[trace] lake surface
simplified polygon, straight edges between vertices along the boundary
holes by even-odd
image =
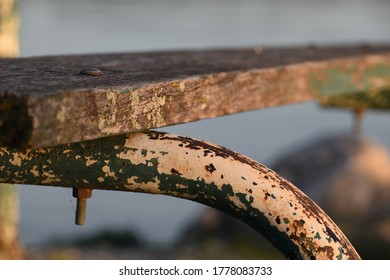
[[[327,1],[297,0],[290,1],[220,0],[216,1],[208,0],[187,1],[173,0],[104,1],[100,0],[20,0],[21,26],[20,32],[21,46],[21,56],[56,54],[90,53],[182,49],[200,49],[222,47],[319,44],[374,42],[390,42],[390,0],[331,0]],[[205,206],[193,202],[169,197],[119,192],[95,191],[88,207],[87,223],[82,228],[74,225],[75,202],[69,189],[32,186],[20,186],[21,208],[21,236],[26,245],[38,244],[54,238],[75,236],[106,228],[133,228],[154,242],[171,241],[186,224],[195,218]],[[250,112],[166,128],[160,130],[194,137],[217,143],[237,151],[268,165],[290,150],[326,135],[349,132],[352,127],[352,115],[349,111],[323,109],[312,103],[307,103]],[[390,148],[390,113],[374,111],[368,113],[364,119],[364,132]]]

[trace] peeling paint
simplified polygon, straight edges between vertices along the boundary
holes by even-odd
[[[116,179],[117,179],[116,173],[112,171],[109,165],[109,161],[105,161],[106,165],[102,167],[102,168],[103,173],[104,171],[105,177],[110,177]]]
[[[57,116],[57,120],[58,120],[62,123],[64,123],[66,120],[66,107],[62,105],[60,108],[60,110],[58,112],[56,118]]]
[[[31,173],[36,177],[38,177],[40,175],[37,169],[37,167],[38,166],[34,165],[31,170]]]
[[[164,106],[166,101],[166,96],[160,96],[156,95],[152,97],[151,102],[147,103],[144,107],[142,112],[146,115],[147,119],[151,121],[153,127],[157,127],[161,126],[164,122],[164,118],[162,117],[161,110],[162,106]]]
[[[9,160],[9,161],[12,165],[21,166],[22,162],[21,158],[16,154],[15,154],[12,160]]]
[[[138,90],[134,90],[131,94],[130,102],[131,110],[130,112],[131,118],[130,117],[131,124],[134,129],[141,128],[140,124],[137,121],[137,115],[135,111],[133,110],[139,106],[140,102],[140,94]]]
[[[152,131],[148,131],[62,146],[50,149],[28,150],[17,150],[0,148],[0,153],[4,168],[0,172],[0,182],[46,185],[53,185],[77,188],[105,189],[170,195],[193,200],[216,208],[241,219],[262,234],[289,258],[318,259],[359,259],[358,255],[345,236],[321,209],[296,187],[263,165],[235,152],[220,146],[191,138]],[[40,176],[36,176],[39,170]]]
[[[23,162],[24,161],[28,161],[30,159],[28,155],[28,154],[13,153],[12,155],[12,159],[9,160],[9,162],[13,165],[17,166],[21,166]]]
[[[120,95],[120,92],[119,92],[111,90],[106,92],[106,94],[107,105],[105,105],[109,108],[104,110],[105,114],[100,114],[98,120],[98,127],[101,132],[108,135],[109,134],[113,134],[118,133],[118,127],[116,126],[117,122],[118,107],[117,102],[118,95]]]
[[[107,100],[110,101],[111,101],[112,106],[115,106],[117,103],[116,95],[115,92],[111,91],[110,91],[108,92],[107,93]]]
[[[96,159],[91,159],[91,157],[86,157],[86,166],[88,167],[98,162],[98,160]]]
[[[366,47],[343,47],[338,48],[319,48],[315,50],[303,48],[288,48],[264,49],[260,56],[254,55],[253,48],[240,50],[224,50],[226,55],[217,55],[212,51],[193,52],[193,56],[202,58],[194,61],[191,53],[190,63],[182,53],[168,53],[158,67],[144,61],[144,54],[139,54],[129,59],[118,59],[117,55],[113,55],[59,58],[64,64],[54,66],[67,74],[76,65],[76,61],[94,59],[105,61],[102,65],[110,65],[111,74],[86,85],[83,79],[69,80],[66,75],[57,75],[46,87],[38,86],[48,79],[37,72],[34,77],[42,82],[28,83],[33,73],[13,70],[15,62],[22,69],[27,69],[22,65],[28,65],[31,69],[37,63],[33,58],[5,62],[1,70],[5,79],[3,89],[4,95],[0,105],[3,116],[3,132],[0,136],[2,146],[34,147],[46,147],[133,132],[140,129],[148,129],[158,126],[166,126],[252,110],[321,99],[321,101],[330,106],[364,107],[389,109],[390,71],[390,58],[388,46]],[[133,80],[125,69],[131,69],[133,61],[138,58],[142,70],[131,73]],[[23,79],[31,86],[20,88],[17,84]],[[55,62],[37,58],[41,63],[49,65]],[[11,94],[4,94],[13,88],[15,92]],[[77,133],[73,132],[74,127],[80,129]]]
[[[185,82],[183,81],[179,83],[180,91],[183,93],[185,90]]]
[[[133,176],[129,178],[126,180],[126,183],[130,185],[130,186],[133,185],[138,185],[139,181],[138,183],[139,178],[137,176]]]

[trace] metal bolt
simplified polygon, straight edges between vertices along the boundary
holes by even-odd
[[[91,197],[92,195],[92,189],[83,189],[73,188],[73,197],[77,198],[76,216],[75,220],[75,224],[80,226],[85,224],[86,217],[86,213],[87,199]]]
[[[263,52],[263,48],[261,47],[255,47],[254,50],[255,54],[258,55],[259,55]]]
[[[354,113],[354,117],[353,134],[355,134],[357,136],[361,135],[362,131],[362,120],[365,112],[364,109],[356,109],[352,112]]]
[[[82,75],[97,76],[101,76],[105,74],[99,69],[95,68],[86,68],[82,70],[78,73]]]

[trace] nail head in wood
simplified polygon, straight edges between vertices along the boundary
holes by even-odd
[[[105,74],[99,69],[95,68],[84,68],[86,69],[81,70],[79,74],[81,75],[96,76],[101,76]]]

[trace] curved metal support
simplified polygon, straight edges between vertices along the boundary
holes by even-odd
[[[268,168],[249,158],[220,146],[185,137],[152,131],[148,131],[50,148],[34,150],[0,149],[2,164],[0,171],[1,180],[8,183],[14,183],[128,191],[170,195],[199,202],[221,210],[247,223],[263,235],[289,259],[361,259],[356,251],[338,227],[318,206],[296,187]]]

